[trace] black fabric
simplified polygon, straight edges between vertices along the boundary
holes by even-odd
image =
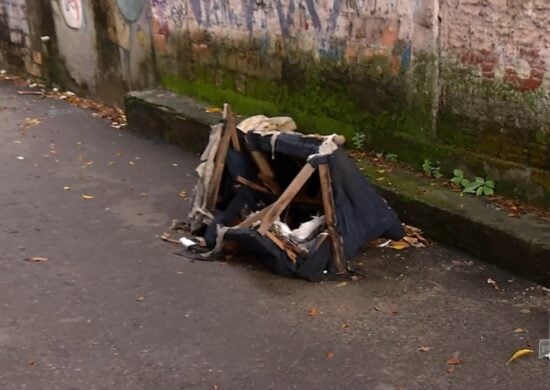
[[[357,168],[355,163],[339,148],[327,158],[331,172],[332,186],[337,223],[337,228],[343,239],[343,244],[346,257],[350,258],[356,255],[361,246],[372,240],[383,236],[387,231],[395,240],[403,237],[405,233],[394,211],[376,191],[365,176]]]
[[[316,250],[312,250],[307,257],[301,257],[299,256],[295,264],[289,259],[285,252],[281,250],[267,237],[261,235],[254,228],[228,230],[223,239],[236,242],[243,253],[252,255],[256,258],[267,268],[273,273],[284,276],[297,276],[312,281],[320,281],[324,275],[324,271],[328,268],[328,264],[330,257],[330,240],[326,239]],[[317,248],[316,242],[314,242],[311,248]]]

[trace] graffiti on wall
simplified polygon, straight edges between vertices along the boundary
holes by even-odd
[[[412,34],[412,25],[414,0],[279,0],[151,0],[155,39],[163,48],[168,35],[182,31],[205,30],[219,39],[245,39],[253,37],[264,43],[266,47],[272,47],[279,38],[297,45],[302,49],[313,49],[321,55],[336,59],[362,52],[368,47],[377,47],[391,54],[394,47],[404,46],[402,41],[410,41]],[[398,10],[400,2],[408,5]],[[346,50],[350,46],[354,50]]]
[[[27,47],[29,44],[29,28],[26,17],[26,0],[0,0],[0,40],[6,41],[19,46]]]
[[[138,20],[142,13],[147,0],[116,0],[119,9],[123,17],[129,22],[134,22]]]
[[[69,28],[78,29],[82,28],[83,18],[83,11],[82,4],[81,0],[60,0],[60,6],[65,22]]]

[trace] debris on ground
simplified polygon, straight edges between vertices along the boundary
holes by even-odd
[[[190,246],[190,251],[179,251],[182,256],[203,260],[223,257],[222,253],[237,251],[253,255],[274,273],[287,276],[298,276],[316,282],[328,275],[347,274],[349,260],[369,241],[383,237],[399,242],[405,235],[405,230],[396,215],[343,150],[344,137],[336,134],[325,136],[299,133],[293,120],[288,117],[270,118],[260,115],[247,118],[237,125],[229,106],[225,104],[222,123],[212,126],[209,143],[203,153],[197,171],[199,179],[195,188],[189,220],[190,232],[196,237],[186,237],[196,242],[195,238],[203,238],[205,245]],[[420,231],[415,231],[411,240],[404,245],[421,245]]]
[[[523,348],[514,352],[511,357],[507,360],[506,365],[507,365],[514,361],[518,359],[535,353],[533,349],[529,348]]]
[[[453,353],[453,356],[446,361],[447,365],[454,366],[461,365],[465,363],[465,361],[464,360],[460,358],[460,352],[456,351],[458,352]]]
[[[429,246],[429,241],[424,237],[421,229],[408,225],[404,224],[403,225],[405,232],[405,236],[399,241],[379,239],[371,242],[371,246],[382,247],[380,248],[386,247],[398,250],[402,250],[411,246],[417,248],[423,248]]]
[[[486,283],[490,285],[496,290],[500,290],[500,288],[496,281],[491,278],[488,278],[486,282],[488,282]]]
[[[111,121],[111,127],[118,129],[125,127],[127,123],[126,115],[122,109],[116,106],[112,107],[96,101],[87,98],[81,97],[70,91],[61,91],[57,88],[47,89],[45,85],[37,83],[31,80],[25,79],[18,76],[9,75],[5,72],[0,74],[1,79],[12,82],[18,86],[31,88],[31,90],[23,90],[17,91],[17,95],[35,95],[41,98],[47,97],[59,100],[64,100],[74,106],[93,111],[94,116],[107,119]]]
[[[376,311],[388,314],[397,314],[399,313],[397,305],[391,303],[381,302],[382,303],[378,303],[373,307]]]
[[[29,257],[25,258],[26,261],[35,262],[45,262],[49,260],[47,257],[35,256],[31,256],[33,257]]]

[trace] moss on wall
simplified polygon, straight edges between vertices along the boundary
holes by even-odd
[[[350,139],[358,132],[364,132],[368,149],[398,154],[399,160],[419,168],[425,159],[440,161],[443,173],[450,174],[454,168],[460,167],[474,175],[490,176],[498,181],[499,192],[521,197],[545,204],[550,204],[550,184],[548,180],[549,155],[548,148],[547,113],[541,110],[545,97],[538,93],[518,93],[507,86],[481,80],[468,70],[448,64],[438,65],[433,56],[417,53],[413,67],[409,69],[395,69],[395,57],[374,56],[354,64],[324,57],[316,58],[302,52],[263,53],[250,42],[240,45],[224,42],[218,43],[206,34],[198,44],[185,34],[173,39],[174,56],[159,57],[157,62],[162,83],[168,89],[218,105],[229,101],[237,112],[244,114],[291,115],[302,131],[326,134],[338,132]],[[444,80],[438,105],[437,128],[433,128],[434,91],[438,88],[434,74],[436,65],[442,67],[439,81]],[[516,107],[518,112],[510,111],[510,107]]]

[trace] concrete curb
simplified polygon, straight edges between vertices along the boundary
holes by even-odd
[[[462,196],[424,178],[420,178],[409,172],[385,173],[382,181],[377,170],[366,162],[359,162],[367,175],[373,178],[372,182],[397,212],[403,222],[416,226],[424,230],[428,236],[441,243],[459,248],[481,259],[543,284],[550,286],[550,224],[538,221],[532,216],[523,216],[519,218],[510,218],[503,212],[490,207],[484,200],[469,196]],[[211,125],[221,120],[221,113],[207,113],[207,105],[190,98],[181,96],[162,90],[151,90],[140,92],[131,92],[126,96],[125,106],[129,127],[133,130],[149,136],[157,137],[193,152],[201,152],[206,145]]]

